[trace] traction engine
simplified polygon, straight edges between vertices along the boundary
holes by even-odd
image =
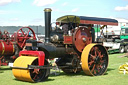
[[[56,61],[57,66],[61,69],[66,73],[78,73],[82,71],[82,70],[88,75],[95,76],[102,75],[106,72],[108,64],[108,57],[107,50],[102,45],[102,44],[95,43],[95,36],[93,28],[93,24],[98,23],[99,21],[99,23],[107,25],[108,24],[112,25],[116,25],[117,24],[116,20],[109,19],[105,19],[111,22],[106,24],[101,19],[97,18],[92,18],[95,20],[91,22],[91,21],[90,17],[86,17],[69,15],[61,17],[56,20],[56,24],[55,28],[51,28],[51,12],[52,10],[48,8],[44,9],[45,15],[45,42],[43,43],[39,43],[38,41],[34,40],[27,40],[26,43],[26,50],[24,51],[20,51],[19,56],[14,62],[12,70],[13,74],[14,75],[16,79],[24,81],[34,82],[38,82],[43,81],[47,79],[49,75],[51,67],[48,62],[48,59],[58,58]]]
[[[0,66],[3,65],[7,65],[9,61],[10,62],[13,62],[19,55],[19,51],[20,51],[24,48],[26,41],[26,40],[31,39],[29,38],[36,39],[34,31],[29,27],[23,27],[18,30],[18,31],[11,35],[11,36],[10,38],[9,32],[5,30],[2,35],[2,31],[0,34],[0,39],[1,37],[0,42]],[[31,33],[31,38],[30,36],[29,34]]]

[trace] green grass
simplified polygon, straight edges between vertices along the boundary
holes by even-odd
[[[0,67],[0,85],[127,85],[128,83],[128,74],[122,74],[118,73],[118,68],[120,65],[126,63],[124,62],[128,62],[128,58],[126,57],[118,57],[124,54],[112,54],[110,55],[109,56],[109,65],[106,73],[104,74],[106,75],[91,77],[93,76],[88,76],[86,75],[82,72],[78,74],[70,75],[66,75],[65,73],[61,72],[60,75],[56,76],[52,75],[51,74],[47,81],[44,82],[34,83],[25,82],[16,80],[12,73],[12,71],[9,67],[5,66]]]

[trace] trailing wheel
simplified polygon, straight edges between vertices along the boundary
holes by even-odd
[[[50,71],[50,69],[19,69],[21,68],[17,69],[13,68],[12,70],[13,74],[16,78],[16,79],[24,81],[34,82],[38,82],[46,80],[48,78]],[[15,61],[13,66],[16,67],[27,68],[28,65],[34,65],[38,66],[38,57],[35,57],[31,56],[33,57],[28,56],[30,57],[26,56],[20,56],[22,57],[18,57]],[[45,61],[45,65],[48,65],[48,63],[49,62]]]
[[[125,49],[124,46],[120,46],[119,51],[120,53],[124,53]]]
[[[61,58],[56,61],[57,66],[60,67],[63,72],[67,74],[72,74],[81,72],[80,58],[78,58],[78,55],[74,54],[72,55],[68,55],[65,57]]]
[[[80,66],[81,68],[80,63],[80,58],[79,60],[75,54],[71,61],[71,65],[70,66],[66,68],[62,68],[63,72],[67,73],[68,74],[78,73],[81,72],[81,69]]]
[[[125,46],[125,52],[128,52],[128,46]]]
[[[82,63],[82,68],[85,73],[85,74],[89,75],[94,76],[102,75],[106,72],[108,64],[108,55],[106,49],[101,45],[94,44],[91,44],[87,45],[84,49],[82,53],[81,59]]]

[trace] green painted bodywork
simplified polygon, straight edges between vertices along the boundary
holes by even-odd
[[[121,29],[120,39],[128,39],[128,26],[122,26]],[[126,30],[127,30],[127,31],[126,32]]]
[[[109,49],[108,52],[109,54],[118,53],[119,51],[119,49]]]
[[[121,34],[120,39],[128,39],[128,35],[122,35]]]
[[[97,27],[94,27],[95,32],[100,32],[100,28],[99,27],[97,31]]]

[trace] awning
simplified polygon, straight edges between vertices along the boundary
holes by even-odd
[[[118,21],[114,19],[106,18],[90,17],[84,16],[79,16],[69,15],[65,15],[67,16],[63,16],[57,19],[56,22],[66,23],[73,22],[71,23],[85,24],[93,24],[106,25],[118,25]]]

